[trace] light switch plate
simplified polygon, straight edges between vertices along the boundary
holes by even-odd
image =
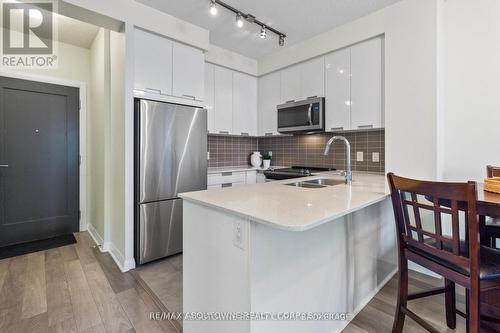
[[[364,154],[361,150],[361,152],[357,152],[357,156],[356,160],[359,162],[363,162],[364,160]]]
[[[271,158],[273,154],[273,153],[274,152],[270,151],[268,153]]]
[[[380,156],[379,152],[373,152],[372,155],[372,162],[379,162],[380,160]]]
[[[207,152],[207,160],[210,160],[210,152]]]

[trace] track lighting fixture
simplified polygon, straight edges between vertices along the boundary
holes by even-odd
[[[218,11],[217,7],[216,2],[215,0],[211,0],[210,3],[210,13],[215,16],[216,14],[217,16]]]
[[[242,28],[244,23],[243,21],[243,17],[242,17],[241,13],[238,13],[236,16],[236,23],[237,27]]]
[[[267,30],[275,34],[279,37],[279,46],[284,46],[285,42],[286,35],[283,33],[273,28],[268,26],[263,22],[259,21],[256,17],[251,14],[243,12],[231,6],[220,0],[210,0],[210,13],[213,15],[217,15],[218,10],[218,6],[222,7],[236,14],[236,24],[238,28],[242,28],[244,24],[244,20],[251,24],[252,23],[261,27],[259,37],[263,39],[267,39]]]
[[[260,33],[260,37],[261,39],[265,39],[267,37],[266,26],[262,26],[261,29]]]

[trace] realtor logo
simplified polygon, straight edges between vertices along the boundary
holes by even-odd
[[[54,15],[56,3],[50,0],[40,1],[33,0],[29,1],[22,1],[2,0],[2,12],[1,16],[2,20],[2,66],[14,68],[54,68],[57,64],[55,36],[57,32],[55,25]]]

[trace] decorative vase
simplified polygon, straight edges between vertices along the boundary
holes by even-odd
[[[260,152],[253,152],[253,154],[251,156],[251,165],[254,167],[260,167],[262,163],[262,156]]]
[[[265,160],[263,160],[263,167],[264,169],[268,169],[270,168],[271,160],[269,159]]]

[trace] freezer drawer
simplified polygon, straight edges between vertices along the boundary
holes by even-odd
[[[138,258],[139,264],[142,264],[171,255],[182,252],[182,199],[174,199],[164,201],[148,203],[139,205],[140,216],[139,227],[139,249]]]

